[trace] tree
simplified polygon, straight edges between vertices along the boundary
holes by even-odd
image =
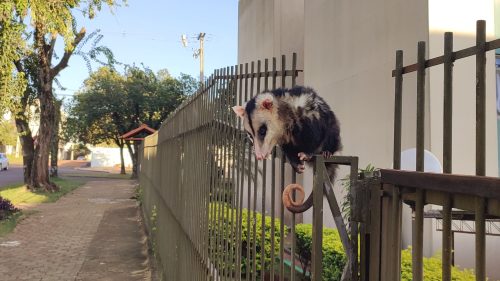
[[[112,140],[121,148],[126,146],[132,159],[133,165],[132,177],[137,177],[137,153],[138,147],[137,143],[123,140],[120,136],[138,127],[143,123],[155,129],[159,128],[163,120],[189,95],[193,93],[197,85],[195,79],[187,75],[183,75],[178,79],[171,76],[165,69],[156,74],[149,69],[132,66],[127,68],[124,75],[119,74],[111,69],[106,67],[101,68],[90,76],[85,82],[82,91],[78,93],[70,107],[67,128],[66,130],[71,138],[87,143],[98,143]]]
[[[156,74],[148,68],[130,67],[125,74],[126,79],[124,88],[127,94],[128,100],[128,108],[133,110],[124,111],[125,116],[120,116],[118,112],[115,114],[117,120],[124,120],[117,123],[118,130],[123,134],[138,127],[143,123],[154,129],[159,129],[160,125],[177,106],[189,95],[193,94],[198,85],[195,79],[182,73],[179,79],[170,76],[166,70],[161,70]],[[131,156],[133,164],[132,173],[133,178],[137,177],[138,157],[138,142],[125,141],[126,145]]]
[[[72,0],[49,1],[43,0],[4,0],[0,5],[0,49],[5,51],[0,52],[0,77],[2,94],[0,104],[5,107],[14,96],[19,98],[22,108],[24,88],[19,86],[26,84],[25,72],[20,61],[26,53],[33,54],[36,68],[35,74],[36,80],[35,86],[40,108],[40,121],[39,134],[34,146],[34,155],[32,163],[28,185],[31,188],[42,188],[48,190],[53,190],[57,188],[49,179],[48,159],[52,141],[56,114],[53,92],[53,83],[60,72],[68,66],[69,60],[86,35],[85,27],[77,31],[76,19],[73,14],[78,10],[83,12],[86,17],[93,18],[104,4],[115,5],[115,0],[94,0],[90,1]],[[58,38],[63,38],[65,47],[64,51],[58,62],[56,62],[55,47]],[[29,25],[24,22],[29,17]],[[17,72],[12,71],[16,65]]]
[[[0,122],[0,145],[16,145],[17,139],[17,135],[15,131],[15,126],[11,121],[3,120],[1,121]]]
[[[50,176],[53,177],[57,177],[58,175],[58,166],[57,164],[58,160],[59,144],[60,140],[59,135],[60,131],[61,113],[62,100],[56,100],[54,101],[55,105],[55,110],[54,125],[53,123],[54,128],[51,145],[50,156]]]
[[[123,111],[127,110],[126,105],[123,86],[123,78],[119,74],[108,67],[102,67],[88,78],[84,83],[83,91],[78,93],[69,107],[67,120],[65,124],[65,139],[78,141],[84,143],[95,145],[102,143],[108,143],[112,142],[120,148],[121,162],[121,174],[125,174],[125,168],[123,152],[125,141],[120,138],[121,135],[112,117],[112,112]]]

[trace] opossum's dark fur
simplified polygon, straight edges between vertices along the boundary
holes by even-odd
[[[289,89],[282,88],[258,94],[247,102],[244,108],[240,108],[240,113],[235,110],[244,120],[245,129],[253,140],[257,159],[265,158],[276,144],[281,146],[289,161],[296,171],[300,173],[304,171],[304,165],[302,160],[310,161],[313,154],[324,153],[328,155],[334,154],[341,149],[341,145],[339,124],[335,115],[328,105],[312,88],[300,86]],[[331,181],[334,177],[334,165],[329,164],[327,167]],[[306,157],[299,158],[299,153],[303,153]]]
[[[243,119],[243,125],[254,145],[255,155],[258,160],[265,159],[271,152],[275,145],[280,145],[296,172],[301,173],[305,170],[304,162],[311,161],[314,154],[332,155],[341,149],[340,130],[336,116],[325,101],[311,88],[299,86],[288,89],[281,88],[270,92],[265,92],[258,94],[247,102],[245,106],[237,106],[233,107],[234,112]],[[312,206],[312,193],[302,205],[291,204],[288,196],[292,188],[291,184],[285,189],[283,202],[289,211],[296,213],[303,212]],[[331,184],[333,184],[335,175],[336,165],[327,162],[326,166]]]

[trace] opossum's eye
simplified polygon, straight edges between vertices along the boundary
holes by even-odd
[[[264,138],[267,132],[267,127],[265,124],[261,126],[258,131],[259,137]]]

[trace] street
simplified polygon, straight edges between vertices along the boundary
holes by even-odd
[[[89,169],[85,169],[88,165],[88,161],[70,160],[63,160],[59,162],[58,171],[60,177],[81,177],[87,180],[96,179],[103,179],[103,176],[110,174],[104,171],[97,171]],[[23,181],[23,170],[22,165],[18,164],[10,164],[8,170],[0,170],[0,189],[7,186],[14,184],[21,184]]]
[[[16,164],[10,164],[8,170],[1,170],[0,173],[0,188],[13,184],[20,183],[22,183],[23,179],[23,170],[22,165]]]

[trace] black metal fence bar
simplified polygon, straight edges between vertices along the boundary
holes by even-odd
[[[395,255],[401,250],[396,245],[401,226],[398,222],[399,206],[403,200],[413,208],[412,251],[413,280],[423,280],[422,260],[424,204],[435,204],[443,207],[439,217],[443,220],[443,237],[442,272],[443,280],[451,280],[451,267],[453,263],[453,239],[452,230],[453,208],[472,211],[471,215],[476,224],[476,280],[485,280],[485,247],[486,219],[500,216],[500,210],[497,206],[500,199],[500,178],[484,177],[486,169],[486,107],[485,103],[486,95],[486,52],[500,47],[500,39],[486,42],[486,21],[477,21],[476,46],[453,52],[453,34],[449,32],[445,33],[444,46],[444,55],[425,60],[425,42],[418,42],[418,63],[402,67],[402,52],[398,51],[396,55],[396,66],[392,73],[395,78],[394,165],[394,170],[381,170],[381,180],[371,189],[371,210],[369,222],[370,247],[370,257],[369,276],[370,280],[380,280],[388,277],[398,281],[400,262]],[[452,167],[453,63],[457,60],[476,55],[476,176],[451,175]],[[444,102],[443,121],[443,165],[444,175],[424,173],[425,107],[425,69],[440,64],[444,64],[443,98]],[[417,71],[417,100],[416,167],[418,172],[396,171],[400,168],[402,88],[403,74]],[[387,259],[396,264],[397,269],[386,263]],[[389,245],[386,237],[380,237],[388,233],[391,235]],[[475,198],[476,203],[466,200],[467,196]],[[392,274],[383,271],[393,270]]]
[[[395,98],[394,131],[394,136],[393,167],[395,169],[400,169],[401,163],[401,141],[402,119],[402,96],[403,76],[402,72],[403,62],[403,51],[399,49],[396,53],[396,63],[395,86]]]
[[[324,171],[320,168],[324,167],[324,161],[321,157],[317,157],[315,161],[315,172],[313,192],[313,225],[316,227],[313,229],[312,248],[313,246],[312,253],[312,281],[318,281],[322,280],[322,275],[323,269],[322,262],[323,258],[322,247],[322,237],[323,215],[323,187]]]
[[[476,50],[477,48],[476,57],[476,175],[485,176],[486,164],[486,25],[485,21],[477,21],[476,40]]]
[[[452,236],[451,232],[452,222],[452,217],[451,213],[452,209],[452,201],[450,196],[446,196],[442,211],[443,217],[443,224],[442,241],[443,245],[442,258],[442,277],[443,281],[451,281],[452,275],[451,277],[452,255]]]
[[[424,171],[424,153],[425,131],[425,68],[424,64],[425,60],[426,44],[423,40],[418,43],[418,59],[419,65],[417,73],[417,111],[416,138],[416,171]]]
[[[475,232],[476,230],[475,239],[475,265],[476,281],[486,281],[486,244],[485,225],[486,203],[485,198],[478,197],[476,198],[475,223]]]
[[[251,217],[251,221],[252,227],[251,231],[252,235],[250,246],[251,244],[251,259],[252,271],[251,278],[252,276],[252,281],[256,281],[257,269],[257,247],[256,243],[257,239],[257,225],[256,212],[257,204],[258,174],[259,166],[258,162],[254,159],[253,162],[254,166],[253,181],[253,195],[249,198],[253,198],[251,208],[249,204],[248,208],[252,210]],[[250,95],[251,99],[255,94],[254,85],[254,75],[250,79]],[[255,63],[251,61],[251,72],[254,73],[255,71]]]
[[[444,93],[443,128],[443,173],[452,173],[452,128],[453,120],[452,116],[453,108],[453,64],[454,60],[453,55],[453,33],[446,31],[444,41]]]
[[[455,60],[466,58],[477,54],[478,50],[477,46],[474,46],[453,52],[453,56]],[[428,68],[439,65],[443,64],[445,59],[444,56],[437,56],[439,57],[432,58],[425,61],[425,67]],[[500,39],[496,39],[496,40],[485,42],[484,48],[485,52],[486,52],[500,48]],[[417,71],[418,67],[418,63],[413,64],[409,65],[403,67],[402,73],[405,74]],[[392,77],[395,77],[397,71],[393,70],[392,73]]]

